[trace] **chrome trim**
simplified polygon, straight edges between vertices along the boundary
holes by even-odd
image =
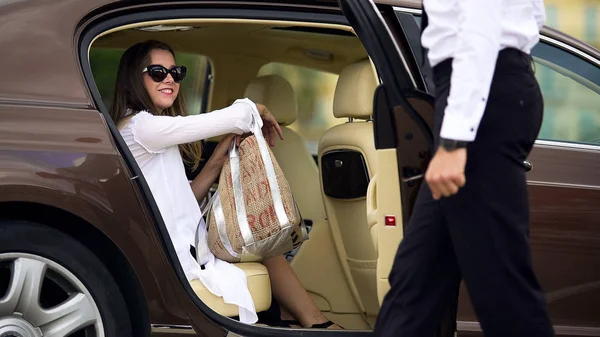
[[[479,323],[480,322],[475,322],[469,321],[471,322],[463,321],[457,321],[457,330],[460,331],[482,331],[481,327]]]
[[[560,147],[569,149],[586,150],[595,151],[600,151],[600,145],[599,145],[576,143],[563,142],[559,141],[541,140],[537,139],[535,142],[536,145],[540,145],[554,147]]]
[[[600,190],[600,186],[590,185],[578,184],[564,183],[556,182],[544,181],[532,180],[528,180],[527,183],[528,185],[541,186],[555,187],[560,188],[576,188],[581,189],[596,190]]]
[[[151,324],[151,328],[154,329],[160,330],[163,329],[176,329],[193,330],[192,326],[190,325],[186,325],[168,324]]]
[[[524,167],[526,171],[527,172],[531,172],[533,169],[533,165],[531,161],[529,160],[525,160],[523,163]]]
[[[385,28],[392,42],[400,57],[404,67],[411,81],[412,85],[416,88],[417,84],[415,79],[409,67],[404,55],[398,45],[393,35],[385,21],[381,15],[380,11],[377,8],[376,4],[372,1],[370,1],[371,6],[372,6],[374,11],[381,22]]]
[[[408,13],[413,14],[417,14],[421,15],[422,14],[422,10],[421,9],[407,8],[395,6],[393,6],[393,10],[395,11]]]
[[[540,34],[540,40],[554,45],[555,46],[563,49],[569,52],[576,54],[581,57],[593,63],[597,66],[600,66],[600,61],[593,56],[578,49],[572,46],[546,35]]]
[[[557,335],[580,336],[600,336],[600,328],[596,327],[580,327],[560,326],[554,326],[554,329]]]
[[[600,328],[596,327],[589,327],[567,326],[560,326],[554,325],[553,327],[557,336],[563,335],[574,336],[600,336]],[[469,321],[471,322],[461,321],[457,321],[457,331],[467,331],[478,332],[482,331],[480,324],[477,322]]]

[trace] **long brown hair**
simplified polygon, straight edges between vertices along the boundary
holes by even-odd
[[[172,106],[162,111],[158,111],[143,83],[143,68],[151,64],[151,52],[156,49],[168,51],[175,57],[173,49],[165,43],[154,40],[147,41],[138,43],[127,49],[121,57],[117,74],[115,89],[110,111],[110,115],[114,122],[118,127],[128,116],[127,114],[130,109],[132,115],[141,111],[146,110],[155,115],[180,116],[187,116],[188,114],[181,88]],[[179,149],[184,161],[192,166],[192,171],[198,167],[201,160],[201,143],[197,141],[192,143],[180,144]]]

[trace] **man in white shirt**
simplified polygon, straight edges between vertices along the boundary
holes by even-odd
[[[543,0],[424,0],[422,43],[433,71],[435,86],[435,154],[429,166],[403,240],[398,250],[389,279],[391,287],[383,302],[375,328],[376,336],[437,336],[443,316],[450,310],[454,327],[459,281],[464,280],[477,316],[486,337],[545,337],[554,335],[541,288],[533,271],[528,239],[529,227],[529,208],[524,164],[540,129],[543,112],[543,99],[533,72],[530,51],[539,40],[539,32],[545,19]]]

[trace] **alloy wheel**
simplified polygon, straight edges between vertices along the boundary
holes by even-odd
[[[81,336],[90,337],[105,337],[101,315],[92,295],[81,281],[71,272],[56,262],[41,256],[25,253],[1,253],[0,258],[0,337],[57,337],[62,336],[77,337]]]

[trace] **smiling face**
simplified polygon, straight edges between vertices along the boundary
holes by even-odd
[[[145,72],[143,76],[144,80],[144,86],[152,101],[159,111],[162,111],[172,106],[179,92],[180,84],[175,82],[170,73],[162,82],[156,82]],[[150,54],[150,65],[161,65],[168,69],[170,69],[176,65],[174,57],[169,51],[160,49],[153,49]]]

